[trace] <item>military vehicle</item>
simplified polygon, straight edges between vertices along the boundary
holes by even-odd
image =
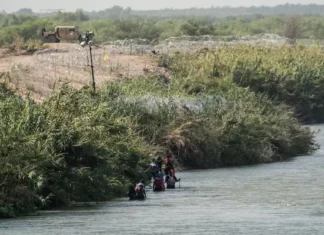
[[[73,40],[79,40],[79,42],[82,42],[83,40],[82,35],[79,31],[79,27],[77,26],[56,26],[53,33],[52,31],[47,32],[45,28],[42,29],[42,35],[44,39],[45,42],[54,43],[58,43],[62,40],[68,40],[66,41]]]

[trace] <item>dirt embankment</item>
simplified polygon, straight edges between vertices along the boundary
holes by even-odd
[[[0,53],[0,72],[10,72],[10,78],[6,81],[22,95],[30,93],[35,100],[42,101],[45,97],[49,96],[55,87],[62,82],[68,83],[77,89],[90,87],[91,83],[91,77],[90,54],[88,47],[83,48],[77,44],[59,43],[61,44],[47,44],[47,49],[37,51],[32,55],[21,55],[22,53],[9,54],[2,51]],[[95,80],[98,87],[102,86],[109,81],[121,78],[127,78],[148,77],[158,74],[169,79],[171,73],[163,68],[158,67],[156,60],[150,51],[135,55],[133,54],[121,52],[113,46],[92,47],[93,60],[95,75]]]

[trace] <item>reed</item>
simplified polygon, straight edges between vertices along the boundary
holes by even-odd
[[[295,115],[299,120],[305,123],[320,123],[324,121],[323,97],[322,93],[324,81],[324,55],[321,47],[308,47],[298,46],[294,47],[284,46],[259,46],[235,45],[220,47],[214,50],[204,49],[194,53],[186,54],[165,55],[161,57],[160,64],[167,65],[177,74],[182,78],[188,78],[188,85],[185,80],[180,80],[188,87],[188,92],[212,92],[213,88],[220,85],[225,82],[224,79],[228,79],[240,86],[248,88],[252,91],[259,93],[265,94],[275,102],[280,103],[282,102],[294,108]],[[195,87],[193,87],[192,80],[195,80]]]
[[[225,47],[214,51],[204,50],[192,55],[177,54],[171,57],[164,57],[173,73],[171,80],[158,77],[131,79],[123,79],[109,83],[94,94],[86,89],[76,90],[66,84],[56,87],[52,95],[41,103],[36,103],[27,96],[23,99],[17,96],[3,83],[0,88],[0,167],[0,217],[10,217],[23,214],[34,214],[38,209],[67,205],[74,202],[105,201],[124,194],[128,184],[145,177],[144,171],[153,157],[171,154],[178,163],[190,168],[206,168],[274,162],[300,155],[310,154],[318,148],[314,140],[314,135],[309,128],[302,126],[297,119],[293,109],[279,99],[275,99],[268,93],[254,92],[252,86],[268,86],[267,80],[280,74],[289,74],[285,79],[278,80],[277,92],[286,81],[294,83],[288,87],[299,87],[309,94],[321,86],[321,68],[314,61],[322,55],[303,50],[249,47]],[[254,82],[249,85],[243,85],[250,77],[261,83]],[[4,81],[15,74],[0,74]],[[284,66],[297,65],[293,72]],[[287,81],[291,73],[295,78]],[[282,54],[282,50],[287,50],[288,55]],[[274,70],[281,66],[281,72]],[[312,58],[315,66],[311,67]],[[273,63],[274,68],[266,63]],[[313,67],[318,69],[317,74]]]

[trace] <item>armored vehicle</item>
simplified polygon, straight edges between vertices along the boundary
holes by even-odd
[[[62,40],[68,40],[66,41],[75,40],[79,40],[79,42],[82,42],[82,36],[80,32],[79,31],[79,27],[77,26],[56,26],[53,33],[53,31],[51,31],[47,32],[45,28],[42,29],[42,35],[44,39],[45,42],[54,43],[58,43]]]

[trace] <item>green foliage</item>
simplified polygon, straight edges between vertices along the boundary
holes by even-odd
[[[144,172],[152,156],[169,152],[186,167],[205,168],[232,165],[252,164],[276,161],[297,155],[310,153],[316,149],[311,131],[299,124],[288,107],[274,104],[267,98],[251,92],[232,83],[226,75],[227,67],[216,62],[216,58],[205,60],[209,52],[204,51],[200,56],[175,57],[169,66],[176,66],[174,79],[170,82],[155,78],[145,79],[123,80],[110,83],[96,95],[85,91],[77,91],[64,86],[55,92],[41,104],[37,104],[28,99],[22,100],[11,93],[5,86],[1,86],[0,117],[0,164],[4,167],[0,168],[0,216],[5,217],[34,213],[40,208],[47,208],[67,205],[72,202],[103,201],[114,197],[123,195],[128,184],[145,176]]]
[[[157,79],[127,80],[109,84],[107,90],[120,104],[125,110],[120,115],[137,117],[136,122],[139,133],[149,141],[173,153],[177,160],[188,167],[201,167],[205,168],[217,166],[251,164],[276,161],[301,154],[309,153],[316,149],[313,139],[313,135],[309,129],[301,127],[290,108],[284,105],[274,105],[272,101],[263,96],[253,93],[230,82],[229,78],[216,79],[212,74],[202,73],[203,68],[199,67],[200,74],[196,78],[193,72],[186,78],[180,72],[186,70],[177,66],[182,63],[195,68],[194,64],[197,60],[197,54],[189,59],[173,60],[179,70],[175,71],[176,76],[169,84]],[[117,97],[132,97],[133,102],[122,102]],[[198,93],[191,92],[197,87],[201,88]],[[200,109],[190,109],[197,104]]]
[[[10,14],[2,18],[1,22],[1,26],[4,27],[16,25],[20,25],[27,21],[34,21],[38,18],[34,16],[22,15],[21,15]]]
[[[34,213],[40,207],[45,208],[64,205],[74,201],[104,201],[116,196],[120,196],[124,194],[126,186],[131,180],[138,180],[147,164],[149,154],[157,150],[148,144],[133,130],[130,118],[117,116],[114,108],[104,101],[93,99],[89,93],[74,91],[68,88],[63,88],[54,94],[42,104],[38,105],[29,100],[21,100],[11,94],[4,87],[1,94],[4,98],[0,103],[0,129],[3,134],[0,138],[1,147],[0,154],[0,162],[3,166],[0,171],[1,186],[0,191],[0,209],[2,216],[9,216]]]
[[[77,10],[75,13],[69,12],[66,13],[58,12],[58,14],[52,17],[52,20],[56,22],[61,22],[66,24],[68,22],[77,22],[88,21],[89,19],[89,17],[82,11],[84,10]]]
[[[77,90],[64,86],[56,91],[40,105],[27,98],[23,100],[15,95],[2,84],[0,88],[0,170],[0,217],[11,217],[23,214],[34,214],[38,209],[66,205],[72,202],[103,201],[124,194],[127,184],[146,175],[142,173],[153,156],[169,152],[186,167],[202,168],[271,162],[313,152],[317,147],[313,140],[313,134],[308,127],[302,127],[292,112],[305,121],[323,121],[323,55],[319,49],[253,47],[249,46],[226,46],[213,50],[206,49],[190,54],[163,55],[160,59],[160,64],[172,70],[172,81],[167,81],[159,78],[127,79],[110,83],[96,94]],[[11,44],[14,40],[27,42],[30,48],[37,46],[38,30],[44,27],[51,28],[63,22],[67,24],[79,23],[81,30],[93,29],[99,41],[139,37],[153,39],[186,34],[194,35],[211,34],[218,35],[256,33],[265,32],[282,33],[286,16],[265,17],[258,15],[247,17],[233,17],[222,20],[203,18],[189,19],[164,19],[121,17],[126,11],[117,7],[112,11],[120,16],[106,20],[90,21],[81,10],[74,13],[63,13],[47,18],[8,15],[1,19],[0,45]],[[324,37],[316,28],[324,20],[319,16],[307,16],[301,21],[304,36],[319,38]]]
[[[263,6],[241,7],[223,7],[200,8],[178,9],[174,9],[144,10],[135,10],[128,8],[130,7],[125,8],[118,6],[114,6],[110,8],[96,12],[95,11],[87,12],[91,19],[123,18],[128,17],[132,17],[143,16],[147,17],[168,18],[189,18],[193,16],[198,17],[222,18],[240,15],[262,15],[266,16],[271,15],[293,15],[297,13],[301,14],[310,15],[323,15],[324,9],[324,5],[312,4],[290,4],[286,3],[286,4],[277,5],[272,7],[267,6]]]
[[[300,120],[307,123],[324,121],[324,108],[323,104],[324,98],[323,94],[324,78],[323,62],[324,58],[321,49],[312,48],[306,49],[302,47],[290,48],[292,47],[271,47],[249,46],[234,46],[230,47],[221,47],[216,50],[202,50],[199,52],[188,55],[177,54],[171,58],[167,56],[162,57],[160,64],[169,64],[170,68],[182,77],[193,77],[195,82],[192,84],[192,79],[182,82],[182,86],[186,87],[189,93],[212,92],[229,79],[240,86],[247,87],[252,91],[265,94],[277,103],[284,103],[294,108],[295,115]],[[210,80],[199,79],[202,77],[210,77]],[[218,84],[211,79],[218,79]]]
[[[185,23],[181,25],[180,29],[183,34],[186,35],[194,36],[207,35],[214,35],[214,30],[215,30],[212,24],[208,23],[208,20],[206,19],[193,19],[189,20]]]
[[[20,20],[15,23],[17,24],[10,23],[6,23],[8,19],[6,16],[5,20],[0,21],[0,25],[2,21],[2,24],[7,24],[7,26],[1,27],[0,32],[0,46],[11,44],[13,43],[16,38],[20,37],[24,39],[26,41],[36,39],[40,40],[41,38],[41,30],[44,26],[50,28],[54,27],[54,24],[52,23],[47,19],[39,19],[35,17],[25,16],[29,18],[25,19],[20,19],[20,17],[26,17],[19,14],[18,19]],[[10,18],[10,14],[8,17]]]
[[[27,8],[21,8],[23,9],[19,9],[16,13],[15,11],[15,14],[20,15],[34,15],[35,13],[31,10],[33,9]]]
[[[233,81],[244,87],[248,87],[253,91],[265,93],[276,101],[283,102],[293,107],[297,117],[302,121],[309,123],[312,122],[323,122],[324,112],[323,102],[324,98],[322,91],[324,87],[323,55],[320,50],[314,49],[299,49],[279,48],[268,50],[266,55],[261,48],[251,48],[249,52],[249,56],[244,56],[239,59],[233,69]],[[236,53],[240,53],[238,50]]]
[[[284,33],[285,37],[295,40],[301,36],[301,16],[297,15],[293,16],[291,16],[286,22],[285,29]]]
[[[90,13],[79,10],[73,13],[72,12],[64,13],[60,12],[55,15],[40,18],[34,15],[11,14],[0,17],[0,46],[12,43],[17,36],[21,37],[25,40],[34,39],[41,39],[40,29],[44,28],[51,29],[58,25],[79,25],[81,31],[91,30],[95,33],[97,42],[103,42],[121,39],[129,38],[164,39],[171,37],[185,35],[199,36],[200,35],[232,35],[236,36],[249,35],[253,35],[263,33],[269,33],[292,37],[291,34],[294,33],[293,38],[324,39],[324,20],[323,16],[317,15],[305,15],[298,17],[298,20],[290,21],[297,18],[281,15],[277,15],[265,16],[260,14],[234,17],[220,18],[213,18],[205,16],[189,17],[175,17],[171,18],[151,17],[130,14],[130,9],[125,9],[118,7],[101,12],[105,18],[97,17],[89,18]],[[298,29],[298,32],[290,31]]]

